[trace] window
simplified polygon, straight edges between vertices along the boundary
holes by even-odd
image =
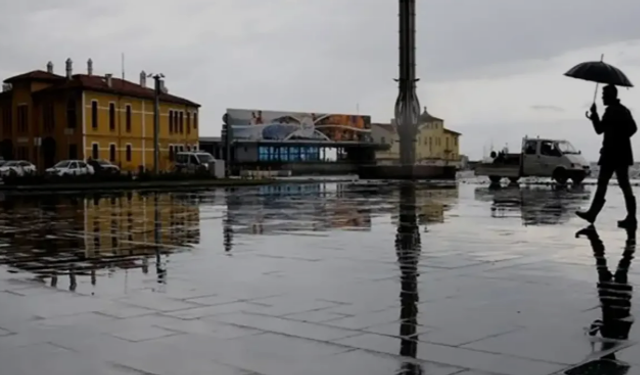
[[[94,100],[91,105],[91,120],[93,130],[98,128],[98,102]]]
[[[75,98],[71,97],[67,100],[66,114],[67,122],[67,128],[72,129],[76,129],[77,119],[76,103]]]
[[[126,147],[126,160],[127,162],[131,162],[132,158],[132,146],[129,144],[127,144]]]
[[[68,154],[69,154],[68,158],[74,160],[74,159],[78,159],[78,149],[76,144],[69,144],[68,149]]]
[[[540,145],[540,154],[546,156],[557,157],[562,156],[562,153],[559,151],[554,142],[548,141],[542,141]]]
[[[169,112],[169,132],[171,135],[174,131],[174,121],[173,112],[171,109]]]
[[[12,107],[10,104],[2,108],[2,126],[3,132],[5,136],[13,134],[12,133],[13,128],[12,125]]]
[[[174,146],[170,145],[172,146],[169,146],[169,159],[170,161],[174,161],[175,159],[175,153]]]
[[[179,131],[179,122],[178,111],[174,111],[173,113],[174,117],[174,133],[178,133]]]
[[[535,155],[537,152],[537,141],[527,141],[524,148],[526,156],[527,155]]]
[[[49,132],[53,131],[54,127],[54,107],[52,103],[48,103],[44,105],[43,110],[43,127],[44,131]]]
[[[110,131],[115,131],[116,127],[116,110],[115,103],[110,103],[109,106],[109,127]]]
[[[125,118],[126,126],[126,132],[131,132],[132,112],[131,105],[126,105],[126,120]]]
[[[428,137],[425,137],[424,139],[424,143],[422,144],[427,145],[428,143]]]
[[[28,128],[28,106],[25,104],[20,104],[17,108],[17,120],[18,132],[27,132]]]
[[[195,112],[193,114],[193,129],[197,129],[198,127],[198,114],[199,113]]]
[[[446,141],[446,149],[449,149],[449,139],[447,136]]]
[[[97,143],[93,143],[92,146],[92,159],[98,159],[100,158],[99,151],[99,144]]]
[[[190,134],[191,130],[191,114],[190,112],[186,112],[186,123],[187,133]]]
[[[178,120],[179,126],[179,133],[182,134],[184,133],[184,114],[181,110],[181,112],[179,112],[179,122]]]
[[[116,160],[116,148],[115,144],[110,144],[109,151],[109,159],[111,162],[115,162]]]
[[[381,137],[381,142],[382,144],[386,144],[386,139],[383,135],[383,137]]]

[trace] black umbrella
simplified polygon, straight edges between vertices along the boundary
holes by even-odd
[[[563,75],[593,82],[625,87],[633,87],[633,85],[622,71],[615,67],[602,61],[593,61],[589,62],[585,62],[577,65]]]
[[[603,62],[603,55],[601,55],[601,60],[586,62],[576,65],[563,75],[574,78],[581,79],[597,83],[593,101],[594,103],[597,95],[598,84],[608,84],[625,87],[633,87],[633,85],[623,72],[619,69],[609,64]]]

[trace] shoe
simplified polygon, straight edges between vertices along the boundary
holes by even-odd
[[[623,220],[618,221],[618,226],[619,228],[630,229],[636,229],[637,227],[637,219],[634,217],[628,217]]]
[[[594,223],[599,213],[605,204],[605,200],[598,201],[594,200],[589,210],[587,211],[576,211],[576,215],[591,224]]]
[[[593,211],[577,211],[576,214],[577,216],[591,224],[593,224],[594,223],[596,219],[596,215],[591,212]]]

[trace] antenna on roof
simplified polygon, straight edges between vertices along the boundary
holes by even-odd
[[[121,53],[121,75],[122,80],[125,80],[125,57],[124,53]]]

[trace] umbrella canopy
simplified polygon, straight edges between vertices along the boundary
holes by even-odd
[[[623,72],[617,68],[601,61],[592,61],[590,62],[585,62],[577,65],[564,74],[566,76],[598,83],[615,85],[625,87],[633,87],[633,85]]]

